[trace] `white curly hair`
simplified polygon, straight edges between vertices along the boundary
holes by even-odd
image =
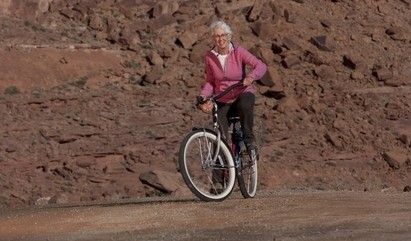
[[[213,22],[210,26],[210,31],[212,36],[214,33],[215,29],[221,29],[226,33],[229,40],[231,40],[232,35],[232,31],[229,25],[223,21],[221,20],[220,20]]]

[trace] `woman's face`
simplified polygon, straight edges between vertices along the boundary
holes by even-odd
[[[216,28],[212,36],[215,44],[219,49],[224,49],[228,48],[228,44],[229,42],[228,38],[228,34],[224,32],[224,30],[220,28]]]

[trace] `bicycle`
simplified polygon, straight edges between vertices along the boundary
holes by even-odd
[[[258,176],[257,167],[257,157],[254,150],[249,156],[242,138],[240,119],[237,115],[229,117],[229,128],[231,135],[231,148],[227,139],[222,138],[220,127],[218,123],[217,106],[216,101],[234,89],[245,85],[238,83],[231,86],[221,93],[205,100],[197,99],[197,105],[205,102],[211,100],[213,107],[212,111],[213,121],[213,129],[194,127],[190,133],[186,135],[181,144],[179,152],[179,161],[180,171],[187,186],[197,197],[204,201],[221,201],[227,198],[233,190],[236,177],[241,192],[244,198],[251,198],[255,196],[257,189],[257,180]]]

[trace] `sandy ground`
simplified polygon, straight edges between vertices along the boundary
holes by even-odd
[[[220,203],[203,203],[190,198],[182,200],[167,200],[143,199],[127,201],[121,204],[96,204],[84,206],[64,207],[2,211],[0,218],[0,240],[271,240],[411,240],[411,201],[409,193],[394,194],[390,193],[330,192],[265,192],[253,199],[242,199],[236,192],[227,200]]]

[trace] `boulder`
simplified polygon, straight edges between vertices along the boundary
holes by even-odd
[[[310,39],[310,42],[316,46],[319,49],[323,51],[333,52],[336,48],[336,44],[331,39],[324,35],[320,35],[322,36],[315,36]]]
[[[407,155],[397,150],[389,150],[391,151],[384,152],[383,151],[382,156],[389,166],[394,169],[399,169],[408,159]]]
[[[351,79],[356,80],[360,80],[364,79],[364,74],[359,71],[353,71],[350,76]]]
[[[108,18],[107,23],[107,35],[108,35],[107,39],[112,42],[114,43],[118,42],[120,35],[121,30],[116,19],[112,18]]]
[[[376,68],[373,72],[374,76],[380,81],[384,81],[392,78],[393,76],[392,71],[387,68],[383,67],[379,67],[381,68]]]
[[[332,24],[330,20],[325,19],[321,19],[323,20],[320,20],[321,25],[326,28],[331,28]]]
[[[317,52],[305,51],[304,56],[304,60],[309,63],[313,64],[317,66],[319,66],[326,63],[327,61],[324,60]]]
[[[157,170],[150,170],[152,171],[145,172],[141,174],[140,174],[139,178],[142,183],[153,187],[162,192],[167,193],[172,193],[179,189],[180,187],[178,180],[179,180],[179,176],[177,173],[173,173],[165,171]]]
[[[30,0],[32,1],[26,0],[3,0],[1,1],[0,2],[0,13],[14,15],[24,19],[35,19],[41,15],[49,11],[51,4],[54,0],[34,0],[36,1]]]
[[[95,162],[95,158],[91,157],[79,157],[75,160],[75,164],[79,167],[84,168],[88,168],[94,165],[96,161]]]
[[[35,205],[38,206],[44,206],[48,205],[50,200],[51,200],[51,197],[42,197],[38,198],[35,202]]]
[[[397,87],[402,85],[406,85],[406,79],[402,77],[392,77],[394,78],[389,78],[384,81],[384,82],[386,86]]]
[[[359,65],[359,61],[354,59],[352,56],[348,55],[344,55],[343,58],[343,65],[350,69],[355,70]]]
[[[288,55],[290,56],[286,56],[282,61],[283,66],[286,68],[291,68],[291,67],[300,63],[301,63],[301,60],[299,56],[295,55]]]
[[[47,12],[49,10],[51,2],[53,2],[53,0],[39,0],[38,3],[37,13],[40,14]]]
[[[204,59],[205,52],[210,48],[204,44],[200,44],[202,43],[198,44],[195,44],[192,49],[191,54],[190,52],[189,58],[192,63],[197,63],[195,64],[203,63]]]
[[[95,30],[102,31],[106,31],[107,25],[102,18],[98,15],[91,15],[89,21],[89,27]]]
[[[277,105],[275,107],[276,110],[282,113],[286,113],[292,111],[299,110],[300,108],[297,101],[292,97],[291,96],[287,96],[278,101]]]
[[[179,8],[179,3],[176,1],[160,1],[153,7],[152,12],[152,17],[157,18],[158,18],[165,15],[171,15],[176,12]]]
[[[50,198],[49,203],[52,204],[62,205],[70,203],[69,202],[69,195],[68,195],[64,193],[59,193]]]
[[[289,23],[296,23],[296,15],[291,12],[290,10],[286,9],[285,9],[283,13],[285,20]]]
[[[161,66],[165,63],[164,62],[162,58],[157,52],[157,51],[152,50],[148,56],[148,58],[149,62],[153,65],[157,65]]]
[[[189,31],[185,31],[184,33],[179,36],[177,40],[181,45],[184,49],[191,49],[192,47],[196,42],[198,38],[198,36],[196,33]]]
[[[404,41],[410,38],[409,37],[409,36],[405,30],[400,27],[399,27],[393,26],[395,27],[391,27],[387,29],[386,29],[385,33],[389,36],[390,36],[391,39],[399,41]]]
[[[10,14],[9,7],[10,9],[11,1],[9,0],[5,0],[7,1],[2,0],[1,2],[0,0],[0,14],[6,14],[6,15]]]
[[[399,137],[399,140],[407,146],[411,146],[411,132],[409,133],[401,133]]]
[[[156,84],[161,82],[161,78],[162,78],[164,72],[164,68],[161,66],[157,65],[153,68],[145,75],[144,80],[142,84],[148,83],[151,84]]]
[[[347,122],[340,118],[337,118],[333,123],[333,127],[338,130],[343,131],[349,128],[349,126]]]
[[[269,65],[266,73],[260,81],[263,85],[270,87],[273,91],[282,92],[284,91],[283,82],[281,76],[280,76],[276,67]]]
[[[295,42],[291,37],[285,37],[284,39],[283,37],[282,43],[283,47],[284,47],[289,50],[296,50],[300,49],[300,46],[297,44]]]
[[[314,73],[319,77],[324,80],[331,81],[335,81],[337,77],[337,75],[335,69],[331,66],[325,65],[321,65],[316,68],[315,67]]]
[[[260,20],[251,24],[251,28],[254,34],[263,40],[270,40],[276,33],[275,24],[270,20]]]
[[[260,15],[263,9],[263,5],[264,1],[262,0],[255,0],[253,5],[247,17],[247,19],[249,22],[253,22],[259,19],[260,17]]]
[[[326,140],[336,147],[339,148],[343,147],[342,143],[340,139],[339,137],[338,139],[338,136],[332,133],[327,132],[324,136]]]
[[[127,47],[132,50],[138,50],[139,48],[139,44],[141,43],[139,35],[137,33],[133,27],[129,25],[126,25],[121,31],[119,34],[118,38],[118,42],[123,45]]]
[[[247,17],[248,21],[252,22],[250,26],[254,34],[258,36],[261,40],[269,40],[273,38],[277,34],[275,25],[278,21],[277,13],[277,9],[273,1],[266,1],[256,0],[252,9]]]
[[[155,33],[164,28],[165,28],[173,23],[175,23],[175,18],[171,15],[163,15],[149,22],[148,27],[149,28],[151,33]]]

